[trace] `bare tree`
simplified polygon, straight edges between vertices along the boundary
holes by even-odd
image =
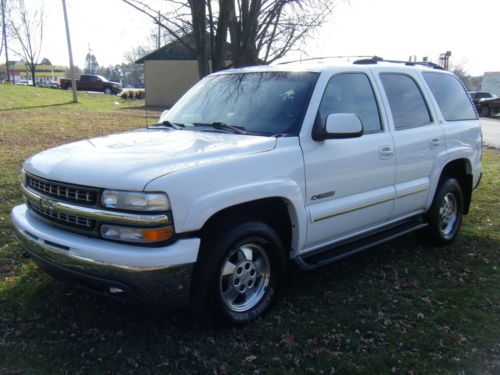
[[[28,9],[25,4],[24,0],[11,0],[11,6],[9,12],[9,16],[8,25],[14,39],[15,39],[17,46],[11,50],[17,55],[24,60],[28,68],[31,73],[33,86],[35,86],[35,74],[40,56],[43,41],[44,19],[43,4],[37,8],[32,6]]]
[[[209,73],[209,60],[212,60],[212,71],[224,69],[229,55],[232,66],[239,67],[257,64],[268,64],[282,58],[290,51],[299,49],[315,29],[321,26],[332,12],[335,2],[331,0],[164,0],[168,8],[159,18],[157,11],[150,6],[146,0],[121,0],[148,16],[165,30],[167,34],[197,55],[200,77]],[[186,35],[190,35],[195,43],[189,43]]]

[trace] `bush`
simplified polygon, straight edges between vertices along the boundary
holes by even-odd
[[[145,95],[145,90],[143,89],[125,89],[120,93],[120,97],[123,99],[135,100],[144,99]]]

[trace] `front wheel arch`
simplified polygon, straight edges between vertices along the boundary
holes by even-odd
[[[244,324],[259,317],[269,309],[284,285],[286,270],[286,258],[284,249],[280,238],[271,226],[257,219],[243,216],[227,217],[217,223],[218,230],[206,233],[202,239],[202,243],[196,264],[193,270],[193,276],[191,286],[191,293],[190,308],[193,315],[200,321],[209,321],[213,319],[235,325]],[[222,296],[221,277],[222,267],[230,254],[242,244],[247,244],[255,241],[265,250],[270,262],[270,279],[265,292],[259,298],[258,302],[245,310],[238,311],[229,309]]]

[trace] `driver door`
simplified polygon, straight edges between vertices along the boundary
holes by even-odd
[[[306,206],[309,222],[305,251],[311,250],[383,223],[389,220],[393,206],[395,194],[395,161],[393,140],[379,106],[381,102],[369,75],[362,72],[336,74],[331,77],[325,89],[317,115],[317,126],[325,126],[327,115],[335,113],[354,113],[360,118],[363,128],[363,135],[359,137],[306,142],[302,144],[304,157],[307,189]]]

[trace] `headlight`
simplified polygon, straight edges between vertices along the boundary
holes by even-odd
[[[131,192],[108,190],[104,190],[101,197],[101,203],[103,207],[117,209],[135,211],[166,211],[170,210],[170,203],[166,194],[162,193],[153,193]]]
[[[104,238],[114,240],[141,243],[151,243],[164,241],[172,237],[174,233],[173,228],[169,226],[161,228],[143,228],[127,227],[104,224],[101,227],[101,236]]]

